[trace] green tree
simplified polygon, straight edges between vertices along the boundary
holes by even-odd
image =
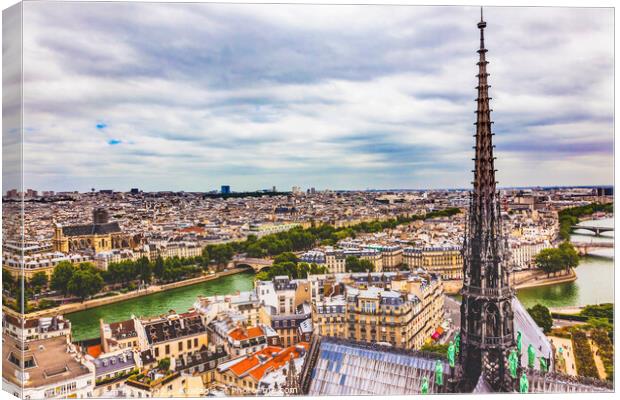
[[[169,370],[170,366],[171,363],[170,358],[165,358],[158,361],[158,369],[161,371],[165,371]]]
[[[32,287],[35,292],[40,292],[43,288],[47,286],[48,282],[48,277],[47,273],[40,271],[32,275],[29,282],[30,286]]]
[[[319,266],[319,265],[315,263],[311,263],[310,265],[310,269],[309,273],[310,275],[325,274],[328,272],[327,266],[325,265],[323,265]]]
[[[550,312],[548,308],[540,304],[538,304],[533,307],[527,309],[528,312],[533,319],[537,324],[538,326],[542,328],[545,333],[550,332],[553,325],[553,320]]]
[[[261,258],[265,256],[266,254],[265,250],[257,243],[253,243],[249,245],[248,245],[246,253],[247,256],[253,258]]]
[[[51,287],[53,290],[57,290],[63,293],[65,297],[69,292],[68,288],[68,284],[72,277],[75,271],[74,265],[67,261],[60,261],[54,269],[51,279]]]
[[[560,226],[559,236],[565,240],[570,240],[571,231],[573,226],[579,223],[579,218],[585,216],[590,215],[596,212],[600,212],[613,213],[613,203],[604,204],[592,203],[587,205],[563,209],[558,213]]]
[[[570,272],[570,268],[576,268],[579,264],[579,254],[571,243],[566,241],[561,243],[558,248],[561,252],[564,265],[567,273]]]
[[[360,261],[358,257],[352,256],[347,256],[345,260],[345,270],[348,272],[360,272],[362,271],[360,267]]]
[[[347,272],[364,272],[368,271],[373,272],[374,270],[374,265],[371,261],[364,259],[360,259],[354,256],[347,256],[345,263],[345,268]]]
[[[601,329],[606,331],[607,332],[612,332],[613,330],[613,325],[608,319],[604,318],[599,318],[592,317],[588,318],[587,323],[588,327],[592,329]]]
[[[284,252],[274,257],[273,263],[276,264],[287,262],[297,263],[298,262],[298,258],[297,257],[294,253],[290,252]]]
[[[588,317],[597,318],[605,318],[613,321],[614,317],[614,307],[613,303],[604,303],[597,305],[587,305],[581,310],[580,315]]]
[[[211,260],[215,263],[219,265],[223,265],[228,263],[232,258],[234,254],[233,250],[231,245],[227,243],[223,245],[207,246],[208,250],[208,254],[211,256]]]
[[[137,260],[137,273],[141,280],[147,283],[150,283],[153,273],[152,267],[147,257],[144,256]]]
[[[541,250],[536,256],[534,260],[536,265],[549,276],[551,273],[555,274],[555,273],[564,269],[564,257],[561,250],[553,248],[550,248]]]
[[[107,281],[111,283],[122,283],[125,287],[132,281],[138,279],[139,274],[138,267],[138,263],[131,260],[124,260],[117,263],[110,263],[107,271],[104,275]],[[95,270],[91,270],[91,272],[98,272]]]
[[[99,292],[102,288],[104,283],[102,277],[98,274],[88,270],[77,270],[73,275],[68,283],[67,287],[69,292],[83,300]]]
[[[163,259],[160,254],[156,259],[154,264],[153,271],[154,276],[159,280],[161,280],[163,276],[165,270],[165,266],[164,259]],[[208,251],[207,253],[205,248],[203,251],[203,257],[205,257],[205,251],[206,253],[206,258],[208,261]]]
[[[268,281],[272,279],[272,277],[270,271],[266,270],[265,270],[258,272],[255,276],[255,280],[266,281]]]
[[[76,269],[78,269],[84,271],[90,271],[94,273],[100,273],[100,271],[93,263],[89,262],[83,262],[79,264]]]

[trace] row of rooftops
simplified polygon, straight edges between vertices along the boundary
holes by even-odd
[[[432,281],[440,280],[440,276],[437,274],[420,268],[412,272],[408,270],[402,271],[367,272],[342,273],[326,274],[319,274],[309,276],[308,280],[313,281],[325,280],[331,278],[335,279],[335,281],[340,282],[349,279],[356,282],[381,283],[389,283],[394,280],[423,279],[429,279]]]
[[[319,314],[340,314],[344,313],[349,305],[359,305],[360,300],[377,300],[380,307],[399,307],[409,303],[414,305],[422,301],[414,294],[408,293],[404,293],[373,287],[363,290],[347,287],[345,295],[337,295],[326,298],[322,301],[316,301],[316,309]]]
[[[300,256],[300,260],[304,262],[321,264],[326,263],[326,256],[332,256],[343,259],[348,256],[365,257],[372,257],[384,253],[402,250],[404,254],[420,254],[424,252],[434,252],[461,251],[460,247],[451,245],[441,246],[405,247],[397,245],[388,246],[386,245],[368,245],[363,248],[351,248],[339,249],[327,248],[324,250],[316,249],[305,252]]]

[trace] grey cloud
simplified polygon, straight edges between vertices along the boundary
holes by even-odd
[[[392,187],[462,187],[468,185],[474,114],[478,8],[461,7],[340,7],[318,6],[116,3],[28,3],[26,9],[26,111],[34,131],[27,136],[26,148],[34,182],[44,188],[60,182],[37,178],[37,171],[60,172],[49,155],[43,155],[46,143],[65,164],[62,173],[80,175],[72,186],[69,179],[62,180],[63,189],[91,187],[84,175],[98,182],[96,168],[87,162],[94,159],[107,166],[101,180],[122,189],[144,182],[146,189],[205,189],[204,182],[227,181],[235,187],[249,189],[300,184],[337,188]],[[507,175],[512,185],[545,184],[588,184],[579,164],[555,163],[542,173],[533,166],[537,161],[597,155],[597,174],[601,181],[611,181],[613,126],[613,66],[613,12],[605,9],[487,8],[486,16],[496,140],[505,167],[521,169]],[[168,177],[157,182],[144,175],[155,170]],[[109,126],[98,132],[93,126],[103,119]],[[122,140],[122,145],[107,146],[110,139]]]

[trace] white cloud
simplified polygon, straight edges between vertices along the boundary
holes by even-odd
[[[478,32],[476,28],[478,8],[453,7],[302,6],[121,3],[28,3],[25,9],[25,107],[27,186],[43,189],[87,189],[92,186],[122,189],[138,186],[146,190],[209,190],[227,182],[236,190],[297,185],[337,188],[377,188],[464,187],[469,186],[473,140]],[[486,11],[488,44],[500,182],[505,185],[599,184],[612,182],[613,96],[613,11],[606,9],[491,8]],[[97,130],[100,121],[108,126]]]

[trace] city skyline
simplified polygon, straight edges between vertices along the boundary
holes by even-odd
[[[226,183],[236,192],[275,187],[288,190],[293,186],[340,189],[396,188],[409,189],[467,188],[472,177],[470,156],[475,117],[471,111],[475,96],[476,67],[471,58],[478,40],[469,23],[480,12],[477,7],[269,6],[206,5],[118,4],[24,4],[24,121],[25,187],[57,191],[138,188],[147,191],[209,191]],[[484,8],[489,20],[489,68],[494,84],[492,89],[500,187],[609,185],[613,178],[613,58],[612,41],[613,13],[608,9],[532,8]]]
[[[273,192],[273,188],[253,189],[240,191],[231,187],[229,193],[275,193],[280,194],[291,193],[293,188],[296,188],[303,192],[313,189],[318,192],[330,191],[331,192],[400,192],[405,193],[412,192],[469,191],[473,189],[464,187],[440,188],[376,188],[354,189],[324,188],[292,186],[291,188],[277,188]],[[126,188],[92,188],[88,190],[81,191],[77,190],[56,191],[52,190],[40,190],[36,188],[27,188],[22,192],[27,195],[28,191],[34,191],[41,197],[45,192],[62,193],[97,193],[101,192],[128,193],[135,189],[140,193],[156,193],[160,192],[183,193],[204,193],[208,194],[223,193],[221,188],[208,188],[204,190],[196,190],[192,191],[180,190],[176,191],[170,190],[143,190],[139,187],[130,187]],[[567,185],[545,186],[496,186],[500,190],[512,191],[517,190],[542,190],[565,189],[581,189],[614,188],[613,184],[603,185]],[[17,194],[23,193],[15,188],[4,191],[4,196],[13,191]]]

